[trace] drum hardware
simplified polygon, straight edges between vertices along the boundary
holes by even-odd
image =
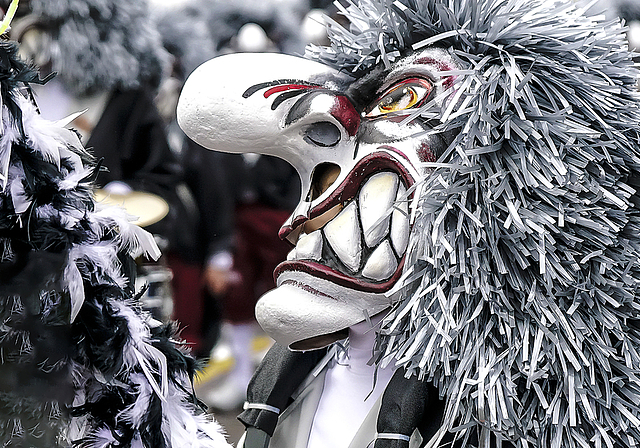
[[[173,293],[171,283],[173,276],[171,269],[159,262],[155,264],[137,264],[137,274],[135,284],[135,291],[143,291],[140,300],[143,309],[149,312],[153,318],[162,322],[168,322],[171,318],[173,311]]]

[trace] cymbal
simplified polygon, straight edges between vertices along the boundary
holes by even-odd
[[[95,189],[94,194],[96,201],[104,204],[123,207],[127,213],[137,218],[133,223],[142,227],[148,226],[157,222],[164,218],[169,213],[169,206],[167,202],[159,196],[150,193],[139,191],[132,191],[124,194],[112,193],[104,189]]]

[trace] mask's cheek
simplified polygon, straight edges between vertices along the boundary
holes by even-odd
[[[435,162],[448,146],[448,138],[444,135],[428,132],[432,129],[425,123],[415,120],[410,123],[403,124],[404,117],[399,116],[387,119],[381,119],[367,122],[362,125],[359,135],[359,146],[358,155],[362,156],[382,149],[386,149],[397,154],[401,155],[400,161],[408,161],[412,172],[424,174],[424,170],[419,168],[422,163]]]
[[[300,272],[289,272],[278,277],[278,287],[262,296],[256,306],[256,318],[265,332],[280,344],[295,350],[304,350],[320,348],[345,337],[346,329],[390,307],[394,299],[383,294],[361,292],[343,287],[329,281]]]
[[[374,145],[413,140],[427,129],[419,122],[415,121],[404,124],[405,116],[396,116],[383,119],[371,120],[362,123],[359,130],[358,136],[358,140],[361,145]]]

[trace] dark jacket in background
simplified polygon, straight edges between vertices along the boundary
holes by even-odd
[[[156,194],[169,203],[169,214],[159,222],[148,227],[147,230],[168,240],[168,250],[178,252],[185,260],[193,256],[200,245],[196,237],[196,229],[198,225],[198,213],[191,194],[183,181],[184,173],[168,145],[162,120],[158,113],[149,90],[143,88],[135,90],[116,91],[112,93],[100,119],[93,130],[87,145],[107,169],[99,174],[97,182],[100,187],[114,181],[123,181],[134,190]]]

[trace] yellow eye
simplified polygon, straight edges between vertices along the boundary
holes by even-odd
[[[419,78],[412,78],[403,81],[387,90],[374,104],[369,110],[365,117],[375,117],[390,113],[409,109],[417,105],[422,105],[425,99],[429,97],[433,87],[429,81]]]

